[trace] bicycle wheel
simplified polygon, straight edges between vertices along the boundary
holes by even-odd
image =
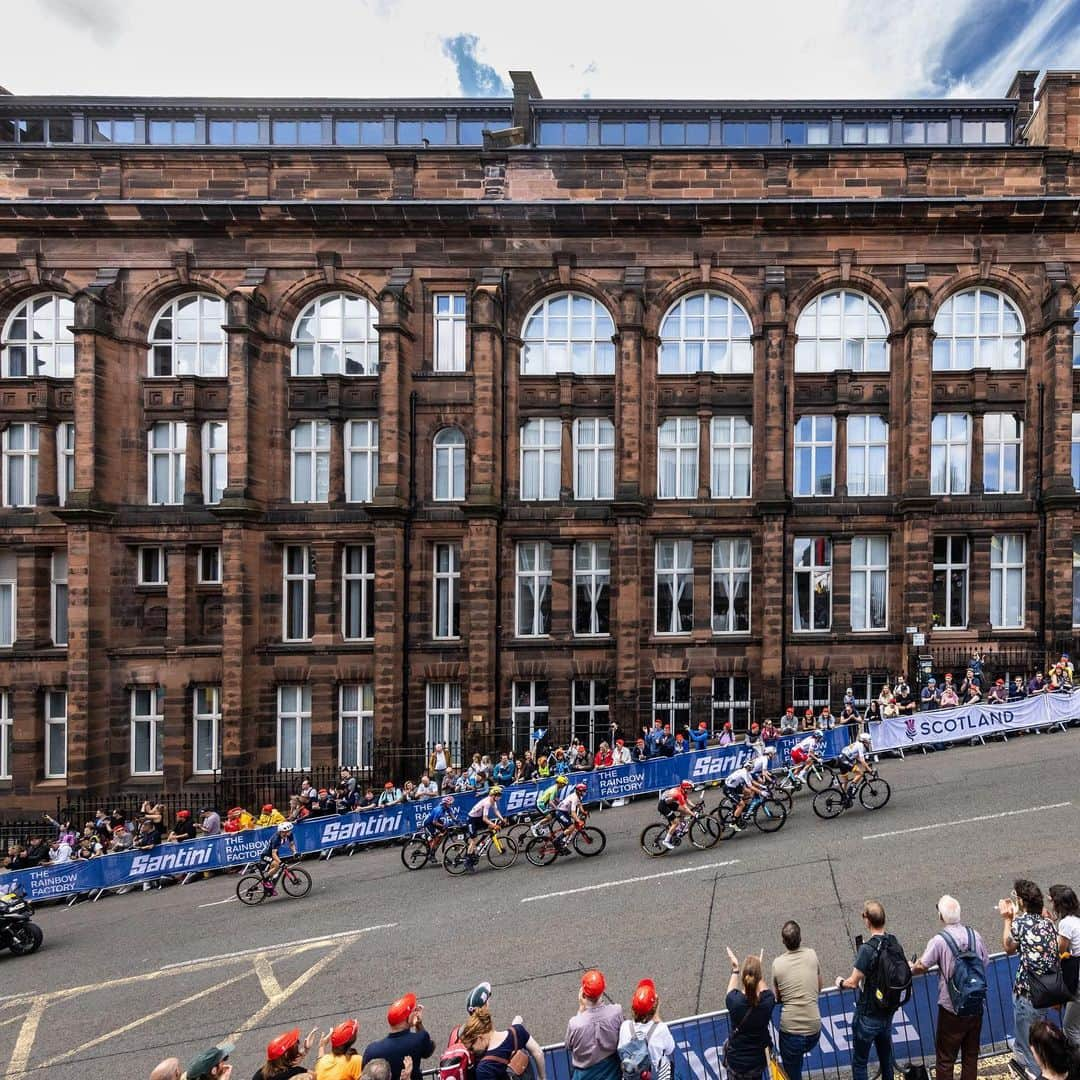
[[[549,837],[533,837],[527,841],[524,850],[525,856],[529,863],[535,866],[545,866],[555,861],[557,857],[557,850],[553,839]]]
[[[516,847],[521,851],[530,835],[531,822],[527,820],[520,820],[513,823],[505,829],[501,835],[512,840]]]
[[[780,787],[772,788],[771,795],[772,799],[782,804],[786,811],[791,811],[793,807],[793,800],[791,792],[784,788]]]
[[[815,764],[805,773],[805,781],[810,790],[816,793],[822,792],[828,789],[832,784],[834,778],[832,772],[820,764]]]
[[[662,841],[667,831],[667,827],[662,821],[645,826],[640,835],[640,844],[644,852],[651,857],[659,857],[667,854],[668,849],[663,845]]]
[[[721,839],[722,825],[716,818],[707,815],[692,821],[688,833],[689,840],[694,847],[703,850],[713,847]]]
[[[736,834],[732,823],[737,803],[731,801],[726,797],[710,812],[709,817],[716,821],[719,827],[719,840],[728,840]]]
[[[859,799],[862,806],[868,810],[873,810],[883,807],[889,800],[891,796],[891,787],[883,778],[868,779],[860,786]]]
[[[840,815],[844,808],[844,795],[837,787],[829,787],[815,795],[813,802],[813,812],[822,819],[832,819]]]
[[[281,883],[284,890],[291,897],[298,898],[306,895],[311,890],[312,880],[310,874],[305,870],[301,868],[286,867],[281,878]]]
[[[580,855],[586,857],[592,857],[601,854],[606,846],[606,834],[598,828],[593,826],[586,826],[575,834],[573,841],[574,850]]]
[[[452,875],[461,875],[467,872],[466,856],[467,852],[467,843],[463,841],[456,841],[445,845],[443,853],[443,868]]]
[[[781,802],[774,798],[764,798],[755,809],[753,817],[754,823],[759,830],[766,833],[776,832],[783,827],[787,818],[787,808]]]
[[[401,850],[401,858],[405,867],[410,870],[418,870],[427,865],[430,849],[426,839],[417,837],[407,841]]]
[[[262,877],[257,874],[243,876],[236,885],[236,896],[244,905],[254,906],[266,899],[267,894]]]
[[[516,860],[518,852],[517,846],[511,838],[501,834],[488,844],[486,853],[488,861],[494,868],[503,869],[510,867]]]

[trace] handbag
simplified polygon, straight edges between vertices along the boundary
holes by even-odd
[[[1031,1004],[1037,1009],[1056,1007],[1070,1002],[1073,996],[1065,982],[1062,966],[1060,962],[1052,969],[1044,973],[1032,973],[1029,977]]]
[[[497,1054],[485,1054],[481,1060],[491,1060],[504,1065],[509,1076],[521,1077],[528,1071],[531,1064],[531,1058],[527,1051],[519,1047],[517,1032],[512,1026],[510,1032],[513,1038],[514,1048],[509,1057],[505,1058]]]
[[[726,1074],[731,1072],[728,1062],[729,1051],[731,1041],[741,1028],[743,1024],[749,1016],[754,1010],[748,1005],[747,1009],[743,1017],[725,1040],[721,1050],[721,1062]]]
[[[905,1080],[929,1080],[929,1074],[925,1063],[922,1062],[918,1063],[910,1062],[901,1073]]]

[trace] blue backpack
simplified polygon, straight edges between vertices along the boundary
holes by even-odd
[[[947,988],[954,1011],[958,1017],[972,1017],[981,1015],[986,1002],[988,988],[984,963],[976,952],[974,933],[967,927],[968,940],[965,948],[961,948],[949,932],[941,934],[953,956],[953,969],[947,981]]]

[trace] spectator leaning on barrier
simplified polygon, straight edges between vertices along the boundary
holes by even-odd
[[[1032,1025],[1029,1037],[1029,1048],[1045,1080],[1080,1080],[1080,1051],[1066,1039],[1062,1031],[1054,1025],[1045,1021],[1036,1021]]]
[[[729,947],[726,952],[732,966],[725,1001],[729,1016],[730,1033],[727,1044],[725,1063],[728,1080],[761,1080],[766,1070],[766,1049],[771,1045],[770,1020],[777,999],[764,981],[760,956],[750,955],[740,965],[737,957]]]
[[[640,1039],[647,1045],[652,1066],[652,1080],[670,1080],[672,1073],[672,1060],[676,1049],[674,1040],[668,1027],[658,1016],[659,998],[653,980],[643,978],[636,988],[631,1000],[632,1020],[624,1020],[619,1030],[618,1047],[620,1051],[635,1040]]]
[[[614,1003],[602,1004],[606,986],[604,975],[595,969],[584,972],[578,997],[579,1011],[568,1023],[565,1041],[573,1069],[572,1080],[618,1080],[621,1070],[617,1052],[619,1032],[624,1019],[622,1007]]]
[[[1049,890],[1049,894],[1053,916],[1059,920],[1057,927],[1059,952],[1063,954],[1067,952],[1073,957],[1080,957],[1080,903],[1074,890],[1066,885],[1052,885]],[[1066,1005],[1063,1012],[1063,1029],[1066,1037],[1076,1050],[1080,1052],[1080,986],[1074,993],[1073,1000]]]
[[[977,1080],[980,1034],[985,997],[985,977],[989,960],[986,946],[978,932],[962,923],[960,903],[954,898],[945,894],[938,900],[937,911],[944,928],[930,940],[921,957],[912,968],[914,974],[922,974],[934,967],[939,969],[938,1012],[935,1039],[936,1063],[935,1080],[953,1080],[954,1068],[958,1055],[961,1060],[961,1080]],[[952,982],[959,958],[964,957],[962,970],[973,965],[971,956],[978,958],[983,982],[983,994],[976,1000],[965,1001],[963,997],[964,986]]]
[[[404,1058],[409,1057],[412,1063],[411,1080],[422,1080],[422,1060],[431,1056],[435,1050],[434,1042],[422,1024],[423,1006],[417,1003],[416,994],[408,993],[391,1004],[387,1012],[387,1020],[390,1030],[387,1036],[366,1046],[362,1056],[364,1062],[377,1058],[384,1058],[389,1062],[391,1070],[391,1080],[409,1080],[409,1076],[401,1077]]]
[[[525,1027],[520,1016],[516,1016],[507,1030],[496,1030],[487,1003],[472,1007],[473,998],[486,984],[482,984],[470,996],[470,1016],[457,1035],[460,1041],[473,1055],[475,1064],[473,1072],[474,1080],[506,1080],[516,1074],[508,1068],[508,1062],[522,1068],[530,1057],[537,1080],[546,1080],[545,1062],[541,1048]]]
[[[779,1052],[789,1080],[800,1080],[805,1055],[816,1047],[820,1039],[821,1021],[818,999],[823,984],[817,954],[813,949],[802,945],[801,928],[795,920],[790,920],[782,927],[781,936],[786,951],[775,959],[772,966],[773,985],[776,1001],[782,1005],[779,1027]]]

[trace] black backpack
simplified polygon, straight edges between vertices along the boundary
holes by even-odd
[[[879,941],[873,964],[866,974],[864,993],[870,1006],[880,1014],[890,1014],[910,999],[912,988],[912,973],[910,965],[897,939],[892,934],[878,935]]]

